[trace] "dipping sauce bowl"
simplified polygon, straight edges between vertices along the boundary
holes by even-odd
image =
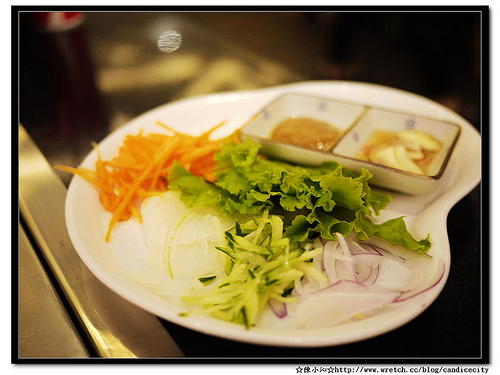
[[[435,190],[444,172],[460,134],[461,128],[456,124],[419,115],[370,106],[360,103],[346,102],[300,94],[289,93],[278,97],[272,101],[250,119],[241,130],[242,138],[248,137],[262,144],[262,153],[268,157],[302,165],[317,165],[326,161],[334,161],[342,164],[347,168],[359,172],[363,168],[367,169],[374,175],[370,183],[384,188],[412,195],[428,194]]]

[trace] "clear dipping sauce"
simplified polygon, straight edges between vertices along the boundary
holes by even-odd
[[[314,150],[331,151],[343,133],[327,122],[321,121],[306,117],[290,117],[278,123],[273,130],[271,134],[271,139],[275,141],[286,143]]]

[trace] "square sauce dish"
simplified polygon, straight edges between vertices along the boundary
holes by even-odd
[[[435,190],[444,172],[459,137],[461,128],[457,124],[410,113],[399,112],[357,103],[339,101],[330,99],[290,93],[280,96],[267,105],[247,122],[241,131],[241,136],[253,139],[262,145],[262,153],[271,158],[304,165],[317,165],[326,161],[333,161],[343,164],[345,167],[359,172],[363,167],[373,173],[372,184],[384,188],[412,195],[428,194]]]

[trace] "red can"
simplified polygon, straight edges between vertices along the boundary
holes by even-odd
[[[55,32],[66,31],[74,28],[78,26],[83,22],[84,18],[84,13],[80,12],[32,12],[32,18],[35,25],[40,31]]]

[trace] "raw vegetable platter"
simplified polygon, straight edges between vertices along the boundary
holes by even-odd
[[[428,252],[427,267],[421,268],[422,280],[429,279],[428,287],[408,296],[403,303],[393,304],[374,313],[326,327],[317,327],[313,324],[304,327],[288,326],[281,313],[271,314],[272,308],[262,314],[261,323],[251,327],[219,319],[208,314],[187,312],[186,305],[171,297],[176,291],[158,288],[157,282],[166,276],[161,267],[152,269],[143,225],[133,218],[116,224],[109,241],[105,240],[111,213],[105,210],[94,187],[79,177],[74,177],[68,190],[66,206],[67,229],[76,250],[84,262],[97,278],[118,294],[156,316],[202,333],[255,344],[303,347],[338,345],[370,338],[397,328],[419,315],[434,301],[445,286],[450,266],[451,258],[446,226],[446,218],[451,207],[476,186],[480,179],[480,135],[468,122],[447,108],[425,98],[395,89],[369,84],[346,82],[305,82],[253,91],[224,93],[191,98],[161,106],[138,117],[109,135],[82,161],[82,168],[94,169],[97,158],[110,159],[116,155],[126,135],[135,134],[141,131],[161,132],[156,122],[161,121],[177,131],[194,135],[200,134],[225,121],[225,125],[213,134],[223,138],[242,126],[272,99],[287,92],[308,94],[405,111],[455,122],[461,126],[462,133],[447,169],[435,192],[422,196],[412,196],[391,192],[391,201],[376,219],[381,221],[403,216],[409,232],[417,239],[429,237],[432,246]]]

